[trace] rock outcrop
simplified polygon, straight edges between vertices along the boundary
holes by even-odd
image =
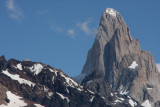
[[[160,75],[153,58],[150,53],[151,52],[144,51],[140,49],[140,45],[138,40],[133,39],[130,33],[129,29],[120,14],[120,13],[115,10],[111,8],[107,8],[109,9],[106,9],[101,18],[99,26],[97,35],[93,45],[91,49],[89,50],[86,62],[83,68],[81,75],[86,75],[85,79],[83,79],[82,84],[83,85],[93,91],[98,93],[106,98],[107,98],[106,93],[106,87],[105,89],[107,83],[113,90],[119,91],[120,94],[124,94],[130,96],[143,105],[143,103],[148,102],[152,105],[158,105],[158,103],[156,103],[160,98]],[[86,78],[89,78],[92,77],[92,80]],[[98,84],[99,88],[96,88]]]

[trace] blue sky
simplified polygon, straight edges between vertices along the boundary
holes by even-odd
[[[7,59],[14,58],[20,60],[27,58],[33,61],[42,62],[50,65],[56,68],[61,69],[70,76],[74,76],[80,73],[85,63],[88,51],[91,47],[93,43],[95,36],[96,30],[98,26],[100,18],[103,12],[107,8],[113,8],[117,10],[122,16],[126,22],[130,29],[131,34],[135,39],[138,38],[140,42],[141,49],[145,50],[150,51],[154,58],[156,63],[160,63],[160,37],[159,33],[160,17],[160,0],[153,0],[118,0],[0,0],[0,40],[1,38],[0,47],[0,55],[5,55]]]

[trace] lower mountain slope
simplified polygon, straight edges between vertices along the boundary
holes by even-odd
[[[11,59],[7,61],[3,55],[1,58],[0,56],[0,94],[1,92],[0,101],[0,106],[3,107],[14,107],[12,106],[18,107],[22,106],[31,107],[80,107],[110,107],[104,100],[100,95],[96,94],[80,85],[73,80],[73,79],[69,77],[60,70],[39,62],[25,61],[20,61],[13,59]]]
[[[111,88],[106,81],[106,80],[99,79],[96,76],[95,78],[96,74],[92,73],[94,74],[92,74],[88,76],[83,80],[81,84],[85,87],[86,87],[94,92],[99,94],[99,95],[104,97],[104,99],[108,105],[109,104],[113,106],[111,107],[141,107],[138,102],[129,96],[125,95],[128,92],[123,91],[123,92],[116,91]],[[97,79],[95,79],[96,77]]]

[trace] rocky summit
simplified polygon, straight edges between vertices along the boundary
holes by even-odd
[[[88,88],[94,92],[97,93],[107,99],[108,98],[107,91],[106,87],[110,87],[113,90],[118,91],[122,95],[130,96],[133,98],[143,106],[148,107],[159,107],[160,105],[159,98],[160,100],[160,75],[153,58],[150,52],[144,51],[140,49],[140,45],[138,40],[133,39],[127,26],[119,12],[111,8],[107,8],[102,15],[99,25],[98,32],[92,48],[89,50],[86,62],[80,75],[83,75],[83,78],[81,78],[81,84]]]

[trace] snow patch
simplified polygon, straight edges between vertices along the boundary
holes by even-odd
[[[157,67],[160,73],[160,64],[156,64]]]
[[[65,76],[63,73],[60,73],[63,78],[65,78],[66,81],[71,87],[78,86],[78,84],[70,78]]]
[[[53,92],[48,92],[48,96],[51,97],[53,94]]]
[[[114,103],[114,104],[119,103],[121,103],[125,100],[123,98],[119,98],[115,100]]]
[[[92,91],[87,89],[90,93],[94,94],[94,92]]]
[[[152,88],[146,88],[149,90],[154,89]]]
[[[121,90],[120,93],[122,95],[129,95],[129,91],[123,90],[125,91]]]
[[[55,70],[52,70],[54,69],[49,68],[50,72],[54,72],[57,77],[57,72],[59,71]]]
[[[102,96],[101,98],[105,99],[104,100],[106,99]]]
[[[77,88],[78,91],[83,91],[83,89],[81,88]]]
[[[132,64],[127,68],[134,69],[138,66],[138,65],[135,60],[134,62],[133,60]]]
[[[52,79],[53,84],[54,84],[55,76],[53,76]]]
[[[132,97],[128,96],[126,97],[130,98]]]
[[[46,107],[39,104],[33,104],[37,107]]]
[[[118,13],[112,8],[107,8],[105,12],[109,14],[114,17],[116,17],[116,13]]]
[[[122,95],[129,95],[129,91],[126,90],[122,84],[119,89],[119,93]]]
[[[28,105],[22,100],[22,97],[20,97],[14,94],[9,91],[6,92],[7,98],[11,101],[6,105],[0,105],[0,107],[23,107]]]
[[[69,104],[70,99],[69,101],[68,97],[66,97],[61,94],[57,92],[56,92],[63,100],[66,99]]]
[[[145,100],[147,101],[144,101],[141,105],[145,107],[152,107],[151,102],[150,104],[149,100]]]
[[[31,86],[35,86],[35,83],[32,82],[22,78],[20,78],[18,74],[13,74],[9,73],[6,69],[6,71],[2,71],[2,73],[6,75],[11,78],[11,79],[16,80],[21,84],[26,84],[30,86],[31,88]]]
[[[132,107],[138,106],[137,105],[137,103],[131,99],[129,99],[129,102]]]
[[[119,98],[119,100],[124,101],[124,99],[123,98]]]
[[[33,75],[36,75],[40,73],[44,67],[40,64],[38,63],[39,64],[34,64],[34,66],[28,68],[35,74]]]
[[[113,96],[113,93],[111,93],[111,96]]]
[[[80,85],[70,78],[65,76],[63,73],[60,73],[60,75],[64,78],[65,78],[67,84],[66,85],[71,87],[74,88],[75,88],[80,91],[83,91],[83,87],[80,87]]]
[[[50,68],[49,67],[50,72],[54,72],[54,70],[53,70]]]
[[[92,99],[91,97],[90,102],[92,102],[95,96],[92,96]]]
[[[57,72],[57,70],[53,70],[49,68],[51,72],[54,72],[55,74],[56,75],[52,77],[52,81],[54,85],[55,76],[56,78],[57,75],[58,70]]]
[[[66,87],[66,90],[68,94],[69,92],[68,87]]]
[[[48,92],[48,90],[44,85],[43,88],[44,92]]]
[[[21,63],[20,63],[15,66],[13,67],[20,70],[23,70],[22,67]]]
[[[114,101],[116,105],[117,102],[118,103],[122,103],[122,101],[118,99]]]

